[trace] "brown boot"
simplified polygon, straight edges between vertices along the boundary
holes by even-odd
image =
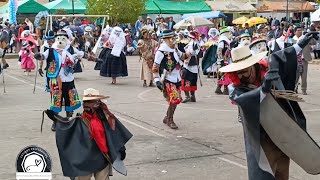
[[[170,105],[170,108],[171,106],[168,116],[169,114],[168,118],[168,122],[167,125],[172,129],[177,129],[178,127],[173,120],[173,116],[176,108],[177,107],[176,103],[175,105]]]
[[[217,85],[217,87],[215,91],[216,94],[223,94],[223,92],[221,90],[222,85]]]
[[[227,86],[224,86],[224,89],[223,94],[225,95],[229,95],[228,88]]]
[[[171,110],[172,108],[170,105],[167,110],[166,115],[163,120],[163,123],[166,124],[168,123],[169,116],[169,112],[173,110]]]

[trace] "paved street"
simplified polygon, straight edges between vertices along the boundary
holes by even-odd
[[[167,106],[161,94],[157,88],[143,88],[139,77],[140,71],[139,56],[131,56],[127,58],[129,73],[129,77],[117,79],[118,85],[111,85],[111,79],[98,76],[100,72],[92,70],[95,63],[84,61],[84,72],[76,75],[76,85],[79,93],[82,94],[84,89],[91,87],[100,90],[101,94],[112,96],[107,101],[109,107],[134,135],[132,139],[127,146],[127,157],[126,162],[128,170],[128,177],[120,176],[116,171],[111,179],[118,180],[217,180],[247,180],[247,174],[242,127],[237,120],[237,108],[230,103],[227,96],[219,96],[214,94],[214,80],[202,77],[203,85],[197,92],[197,103],[179,105],[175,115],[175,120],[180,129],[172,130],[163,125],[162,121]],[[32,94],[33,88],[34,75],[27,77],[19,67],[16,59],[9,60],[10,68],[5,71],[6,88],[7,94],[2,93],[3,84],[0,82],[0,130],[1,134],[0,139],[1,146],[0,151],[0,179],[7,180],[15,178],[15,163],[16,157],[20,150],[29,145],[37,145],[47,150],[53,160],[53,172],[54,180],[68,179],[63,177],[55,141],[55,135],[51,130],[51,121],[45,117],[44,130],[40,134],[40,127],[43,110],[47,109],[49,105],[49,96],[44,90],[44,78],[38,78],[36,93]],[[308,83],[308,95],[303,97],[307,102],[301,104],[307,118],[308,131],[316,142],[320,143],[320,123],[319,119],[320,113],[320,80],[319,76],[320,66],[313,64],[309,66]],[[307,174],[291,160],[290,176],[292,180],[320,180],[320,175],[312,176]]]

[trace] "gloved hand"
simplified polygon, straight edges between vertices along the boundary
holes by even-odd
[[[42,56],[40,53],[35,53],[34,58],[37,60],[41,60]]]
[[[44,74],[42,69],[38,69],[38,72],[41,77],[43,77],[43,73]]]
[[[163,90],[163,86],[161,82],[160,81],[156,81],[156,85],[158,88],[158,89],[162,91]]]
[[[314,38],[317,40],[319,39],[319,35],[318,37],[319,32],[312,31],[308,33],[304,36],[304,38],[299,41],[298,44],[302,49],[306,46],[307,46],[311,39]]]
[[[48,109],[44,111],[47,115],[48,117],[49,118],[55,122],[56,121],[55,112],[51,110]]]
[[[270,93],[272,86],[272,82],[278,80],[280,77],[278,71],[278,69],[272,69],[274,70],[269,70],[266,74],[264,78],[264,81],[262,85],[262,91],[265,93]]]
[[[126,151],[124,150],[122,151],[120,151],[120,155],[121,155],[120,159],[123,161],[126,157]]]

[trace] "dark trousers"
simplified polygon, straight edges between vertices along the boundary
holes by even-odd
[[[313,50],[314,54],[314,57],[315,59],[320,58],[320,50]]]

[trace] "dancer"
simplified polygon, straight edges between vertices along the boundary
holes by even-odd
[[[204,56],[202,60],[202,65],[201,65],[204,76],[206,74],[209,79],[211,75],[214,75],[216,77],[217,68],[217,64],[216,63],[217,59],[216,55],[218,42],[220,33],[219,32],[216,28],[211,28],[208,33],[209,38],[207,43],[203,44],[206,49]]]
[[[56,144],[58,149],[63,175],[72,179],[76,178],[78,180],[90,180],[93,175],[96,180],[109,180],[109,178],[112,174],[112,168],[124,175],[127,175],[127,171],[123,162],[126,157],[126,151],[125,144],[131,139],[132,135],[129,131],[109,110],[106,104],[101,101],[102,100],[108,98],[108,96],[104,96],[99,93],[99,91],[92,88],[84,90],[83,103],[83,108],[84,110],[82,116],[77,116],[74,118],[64,118],[58,115],[53,110],[46,110],[45,112],[52,121],[57,124],[56,139]]]
[[[153,87],[152,67],[154,63],[154,50],[157,46],[157,42],[152,39],[151,38],[149,31],[145,28],[142,28],[140,34],[141,32],[142,37],[141,38],[138,42],[138,47],[137,47],[141,55],[142,64],[141,65],[141,72],[140,77],[142,81],[143,79],[143,87],[147,87],[147,82],[148,82],[150,87]]]
[[[250,34],[246,33],[244,33],[240,35],[239,43],[239,47],[247,46],[250,45],[251,41],[251,37]]]
[[[156,53],[155,57],[155,61],[152,69],[153,73],[154,81],[158,88],[162,91],[164,96],[168,102],[169,106],[167,110],[167,113],[163,120],[163,123],[168,125],[172,129],[177,129],[178,127],[173,120],[173,116],[176,109],[177,105],[181,103],[182,99],[180,90],[181,82],[180,70],[183,63],[175,50],[175,45],[174,32],[170,30],[164,30],[161,37],[164,42],[160,46]],[[161,79],[160,77],[161,74]]]
[[[33,61],[34,53],[33,54],[31,46],[28,41],[24,41],[22,44],[22,47],[19,53],[19,55],[21,59],[21,68],[25,70],[25,72],[24,70],[26,76],[29,76],[31,71],[35,69],[35,65]]]
[[[290,158],[299,164],[301,167],[310,172],[313,170],[312,161],[312,157],[303,152],[310,152],[309,145],[319,149],[319,148],[305,131],[306,127],[306,120],[296,100],[296,96],[289,98],[289,96],[276,96],[277,90],[288,90],[293,91],[295,83],[295,76],[297,65],[297,55],[309,42],[313,38],[317,36],[315,33],[308,33],[305,38],[296,45],[277,52],[273,53],[268,68],[265,63],[260,61],[267,53],[266,51],[252,55],[248,46],[235,48],[231,51],[233,63],[221,68],[220,71],[227,74],[232,82],[229,87],[230,99],[238,105],[243,120],[242,125],[243,125],[248,166],[248,172],[249,180],[265,179],[282,180],[289,180],[289,168]],[[274,83],[276,91],[270,94],[272,87]],[[301,143],[305,144],[300,148],[296,145]],[[304,142],[297,139],[304,138]],[[285,132],[291,135],[284,135],[283,132]]]
[[[112,77],[112,81],[111,84],[116,84],[116,78],[119,77],[123,77],[128,76],[126,57],[123,52],[123,49],[126,43],[124,34],[123,30],[119,27],[114,27],[107,42],[106,48],[107,47],[112,49],[110,53],[104,55],[103,58],[103,63],[101,66],[100,75],[103,76],[108,77]]]
[[[185,48],[185,53],[187,58],[184,61],[182,73],[182,83],[181,90],[184,91],[186,97],[185,98],[182,102],[182,103],[191,102],[196,102],[195,92],[197,89],[197,84],[199,69],[199,63],[198,54],[200,51],[199,43],[197,39],[199,39],[198,38],[195,32],[190,32],[188,36],[190,38],[190,42],[188,44]]]
[[[55,44],[51,45],[56,48],[49,48],[43,54],[38,53],[34,56],[38,60],[46,60],[47,64],[47,76],[50,80],[49,81],[49,85],[51,97],[50,109],[57,113],[62,112],[62,101],[64,102],[66,114],[67,117],[72,117],[73,111],[81,107],[81,103],[79,100],[79,96],[76,89],[74,81],[73,68],[78,59],[77,55],[72,55],[68,52],[66,48],[69,42],[67,33],[63,30],[60,30],[57,32]],[[54,122],[51,129],[55,132],[56,125]]]
[[[232,34],[229,28],[227,27],[222,27],[220,31],[220,35],[217,50],[217,70],[222,67],[228,64],[230,59],[230,46]],[[223,76],[225,75],[218,72],[217,75],[217,79],[218,81],[217,86],[215,92],[217,94],[223,94],[227,95],[228,94],[228,90],[227,85],[228,87],[229,83],[228,79]],[[221,88],[221,87],[224,86],[224,89],[222,93]]]

